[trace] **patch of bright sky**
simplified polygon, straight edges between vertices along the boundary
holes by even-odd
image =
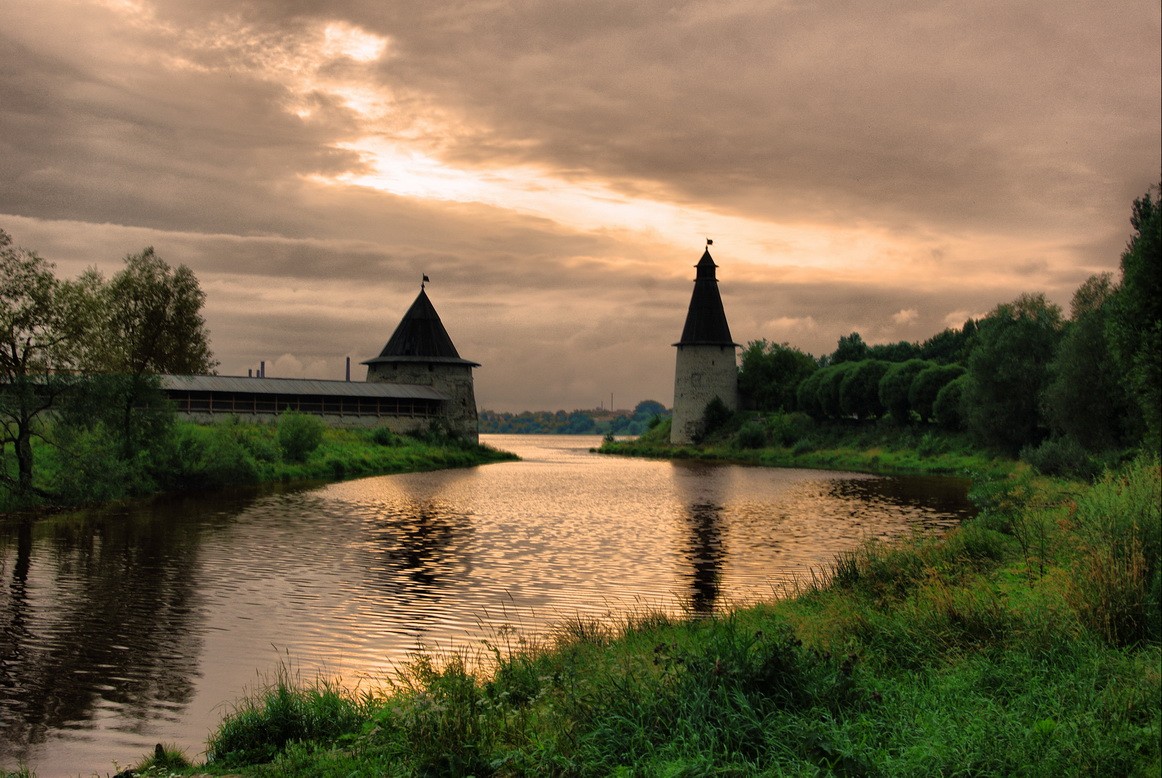
[[[377,60],[384,54],[389,42],[386,38],[369,33],[357,27],[341,22],[333,22],[326,25],[323,32],[322,54],[328,58],[347,57],[358,62],[369,63]]]
[[[342,174],[333,178],[313,177],[321,183],[367,187],[404,197],[484,204],[548,219],[570,228],[591,231],[622,229],[650,234],[655,241],[688,243],[690,236],[728,236],[731,252],[759,264],[804,264],[816,267],[859,267],[874,263],[888,251],[889,237],[862,232],[789,226],[708,211],[646,198],[628,196],[603,183],[568,181],[532,167],[499,168],[484,170],[454,168],[427,154],[390,139],[371,137],[336,145],[359,154],[367,172]]]

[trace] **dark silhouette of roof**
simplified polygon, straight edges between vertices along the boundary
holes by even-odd
[[[395,362],[428,362],[462,364],[478,368],[480,364],[461,358],[422,286],[421,291],[378,356],[362,363],[368,365]]]
[[[674,346],[702,345],[739,346],[732,340],[718,287],[716,276],[716,266],[707,248],[696,266],[696,278],[694,282],[694,289],[681,338]]]

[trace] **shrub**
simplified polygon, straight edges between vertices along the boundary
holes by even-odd
[[[143,457],[124,459],[121,440],[101,423],[89,428],[71,428],[66,445],[50,449],[49,469],[51,473],[51,485],[58,500],[66,504],[94,503],[120,499],[149,491],[149,486],[143,482],[145,475],[141,466]]]
[[[722,399],[716,396],[706,405],[703,412],[699,434],[695,442],[700,443],[724,427],[730,420],[733,414]]]
[[[400,437],[393,432],[387,426],[381,426],[370,429],[367,434],[369,439],[376,444],[383,446],[395,446],[401,443]]]
[[[814,424],[810,416],[802,412],[774,414],[768,420],[768,424],[773,441],[785,446],[795,445],[812,431]]]
[[[1043,475],[1082,478],[1088,480],[1093,478],[1100,472],[1100,467],[1084,448],[1072,437],[1049,438],[1039,445],[1025,445],[1020,452],[1020,459],[1030,464]]]
[[[321,443],[325,426],[322,420],[315,416],[294,412],[286,412],[280,416],[278,424],[278,439],[285,458],[294,462],[304,462]]]
[[[736,435],[736,444],[739,448],[748,449],[755,449],[764,447],[767,443],[767,436],[766,431],[762,423],[756,420],[750,420],[745,422]]]

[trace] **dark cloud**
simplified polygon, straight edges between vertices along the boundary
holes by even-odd
[[[480,405],[502,409],[593,406],[609,396],[670,401],[673,357],[704,229],[719,238],[722,288],[735,339],[787,340],[818,355],[832,350],[838,336],[859,330],[868,341],[917,340],[1025,291],[1043,291],[1062,305],[1089,274],[1114,269],[1127,235],[1130,202],[1157,180],[1160,166],[1159,8],[1138,3],[989,3],[593,2],[586,3],[166,0],[113,4],[18,0],[7,5],[0,49],[0,225],[72,274],[92,263],[111,273],[124,255],[152,244],[166,259],[191,265],[209,293],[207,317],[224,370],[239,372],[263,359],[284,369],[337,375],[346,357],[376,354],[427,273],[435,302],[462,353],[480,362]],[[347,185],[343,176],[382,176],[389,185],[408,182],[397,160],[376,161],[367,139],[412,150],[482,183],[504,170],[534,170],[519,203],[473,196],[421,197]],[[320,52],[326,25],[341,22],[387,41],[378,62]],[[612,222],[549,201],[583,184],[618,215]],[[619,195],[664,205],[669,217],[653,221],[633,203],[617,206]]]

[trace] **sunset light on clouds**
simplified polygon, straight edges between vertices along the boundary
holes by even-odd
[[[428,273],[430,294],[461,354],[476,361],[478,404],[496,410],[594,407],[614,393],[623,408],[645,399],[672,401],[673,352],[705,237],[710,237],[734,339],[785,341],[817,355],[833,351],[838,337],[858,330],[868,342],[923,339],[1024,293],[1041,291],[1063,306],[1089,274],[1116,270],[1133,199],[1158,182],[1162,163],[1160,12],[1157,2],[829,3],[763,2],[397,3],[362,0],[299,2],[11,0],[5,4],[0,82],[0,226],[71,276],[91,265],[114,271],[123,256],[151,244],[168,262],[190,264],[208,295],[206,318],[222,373],[238,374],[266,359],[269,374],[341,378],[345,356],[357,362],[377,354]]]

